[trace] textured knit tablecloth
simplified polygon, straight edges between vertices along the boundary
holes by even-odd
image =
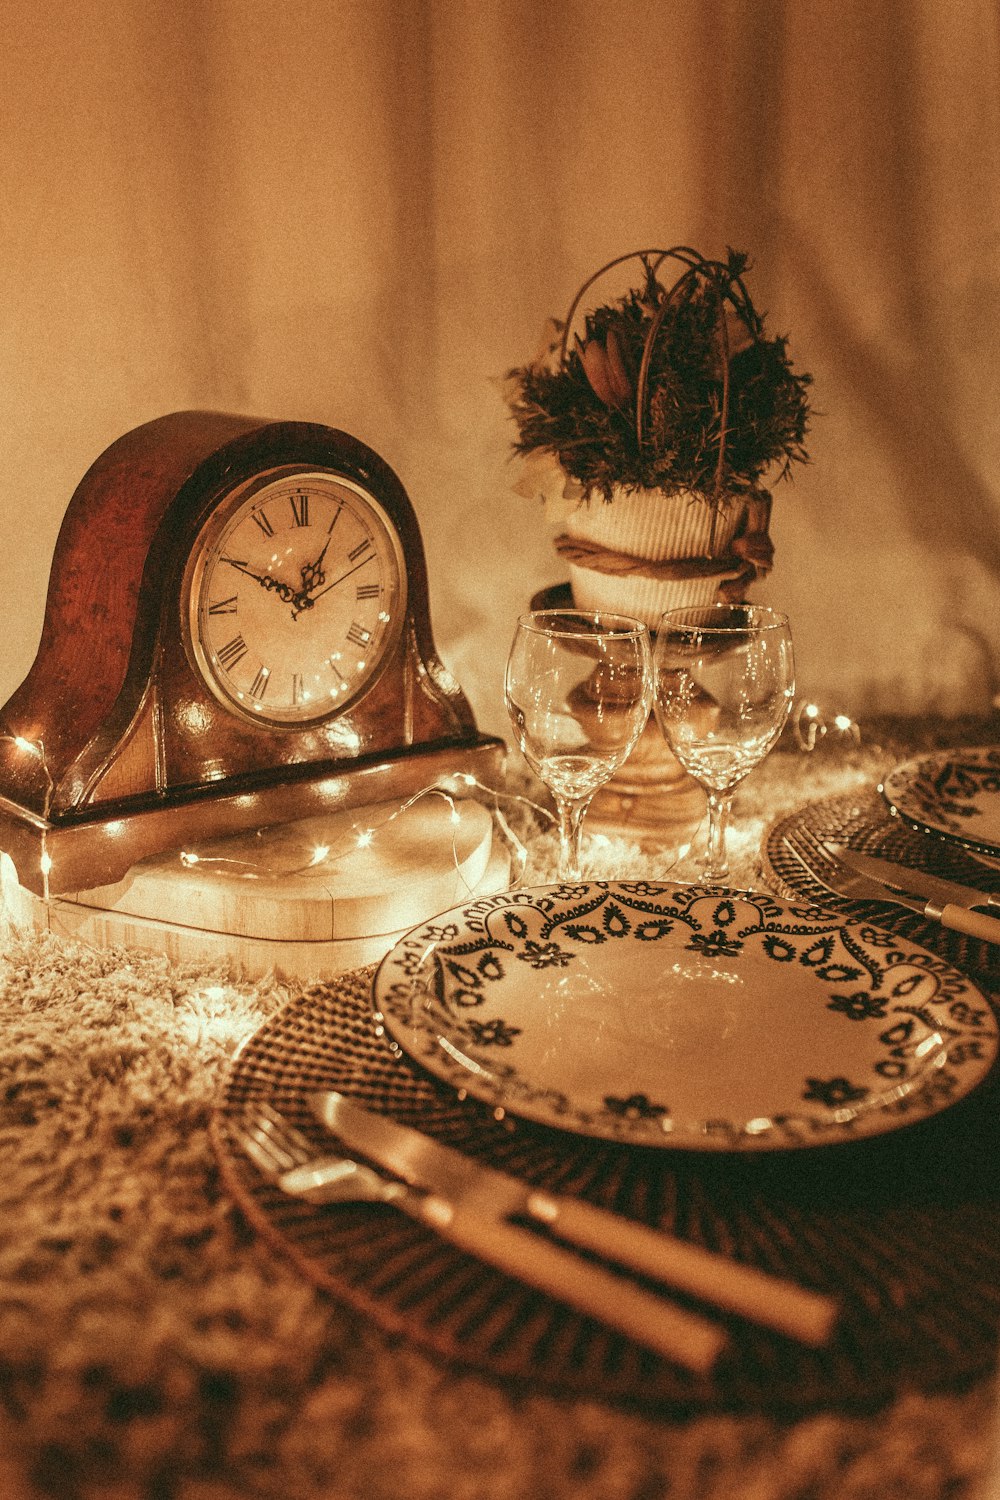
[[[271,980],[251,982],[223,972],[179,970],[153,957],[7,933],[0,985],[0,1498],[66,1497],[70,1500],[223,1500],[240,1496],[287,1500],[536,1500],[936,1500],[967,1495],[987,1456],[996,1400],[992,1380],[933,1394],[905,1392],[874,1415],[819,1412],[791,1422],[758,1413],[674,1416],[625,1410],[598,1399],[544,1395],[450,1367],[395,1339],[309,1284],[292,1263],[254,1234],[221,1185],[207,1130],[229,1059],[239,1044],[299,993]],[[1000,723],[865,725],[862,745],[831,735],[806,755],[791,735],[743,787],[735,807],[733,884],[758,882],[761,839],[774,818],[809,800],[873,785],[888,767],[919,749],[1000,739]],[[689,877],[691,867],[612,840],[589,845],[589,873],[596,877]],[[552,876],[555,839],[537,828],[529,837],[526,881],[539,884]]]

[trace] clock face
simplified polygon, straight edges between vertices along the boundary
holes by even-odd
[[[223,498],[200,533],[186,571],[184,591],[187,645],[196,670],[222,704],[238,714],[272,726],[299,727],[335,716],[374,682],[399,634],[405,609],[406,574],[399,536],[382,507],[361,486],[334,473],[284,467],[249,480]]]

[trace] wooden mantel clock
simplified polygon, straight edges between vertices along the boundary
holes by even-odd
[[[324,425],[192,411],[163,416],[124,435],[98,458],[72,495],[55,548],[40,645],[30,672],[0,713],[0,847],[14,862],[20,885],[41,895],[115,882],[137,861],[157,851],[349,807],[408,796],[447,772],[466,771],[485,781],[500,775],[504,743],[478,733],[469,702],[435,654],[429,618],[425,558],[412,504],[390,466],[362,442]]]

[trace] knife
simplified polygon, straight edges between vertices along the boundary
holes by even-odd
[[[580,1257],[528,1229],[496,1218],[475,1204],[468,1205],[409,1184],[351,1156],[318,1152],[306,1138],[274,1109],[265,1105],[247,1115],[237,1137],[247,1156],[280,1191],[313,1205],[359,1203],[388,1203],[472,1255],[584,1311],[676,1363],[698,1372],[707,1372],[726,1345],[726,1333],[717,1324]]]
[[[460,1205],[460,1214],[486,1216],[491,1231],[527,1235],[535,1246],[553,1249],[553,1241],[512,1225],[514,1216],[529,1219],[561,1240],[615,1262],[621,1266],[816,1347],[828,1340],[838,1312],[836,1300],[580,1200],[536,1189],[514,1177],[481,1164],[466,1155],[331,1091],[312,1094],[308,1101],[316,1117],[351,1151],[367,1157],[411,1185],[418,1185]],[[631,1284],[615,1276],[616,1285],[628,1289]],[[571,1255],[578,1265],[588,1264]]]
[[[976,906],[1000,907],[1000,897],[953,880],[922,870],[914,870],[905,864],[894,864],[891,859],[879,859],[869,853],[862,853],[827,838],[824,845],[835,858],[871,879],[910,895],[920,895],[942,910],[947,906],[961,906],[971,909]],[[1000,938],[1000,924],[994,917],[993,926],[997,929],[992,942]]]

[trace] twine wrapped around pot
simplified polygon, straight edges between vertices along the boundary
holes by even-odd
[[[574,597],[580,606],[624,609],[653,626],[664,609],[690,604],[703,604],[719,597],[732,601],[743,599],[746,589],[770,570],[774,552],[769,533],[771,496],[760,490],[750,497],[742,497],[734,531],[727,540],[727,551],[718,556],[646,556],[614,549],[605,541],[564,532],[554,539],[555,550],[570,566]],[[648,503],[678,498],[653,496]],[[614,515],[614,502],[609,509],[609,519]]]
[[[654,578],[682,578],[729,570],[734,572],[748,568],[754,578],[766,576],[773,562],[773,548],[769,533],[772,497],[763,490],[741,499],[740,514],[728,544],[730,550],[723,555],[653,557],[619,551],[584,536],[561,533],[554,541],[555,549],[569,561],[608,574]]]
[[[690,558],[673,558],[656,561],[609,550],[595,543],[572,537],[564,533],[557,537],[554,544],[557,552],[570,563],[610,576],[665,580],[679,580],[721,575],[732,576],[746,571],[750,577],[756,576],[755,569],[734,556],[715,558],[694,557]]]

